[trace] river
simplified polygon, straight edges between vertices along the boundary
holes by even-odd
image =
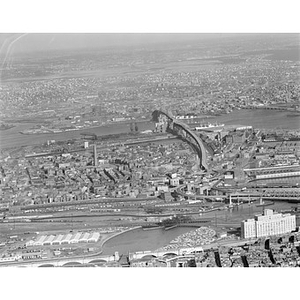
[[[300,114],[295,116],[291,117],[291,112],[259,109],[253,110],[236,110],[230,113],[207,119],[211,122],[223,123],[226,125],[238,125],[253,126],[254,128],[277,129],[299,130],[300,126]],[[100,136],[102,135],[122,133],[130,132],[130,124],[112,124],[95,128],[75,131],[70,131],[62,133],[50,134],[43,134],[25,135],[18,132],[27,129],[35,125],[26,123],[4,131],[0,131],[0,149],[14,147],[44,143],[48,140],[53,140],[60,141],[82,137],[81,133],[86,132],[94,133]],[[144,131],[142,130],[154,129],[154,123],[147,121],[143,121],[138,123],[139,130]]]
[[[144,251],[149,250],[155,250],[169,244],[169,242],[178,236],[192,230],[197,229],[194,227],[179,227],[166,231],[163,229],[148,230],[136,229],[135,230],[126,232],[111,239],[103,245],[103,255],[112,255],[116,250],[121,254],[128,254],[128,252]],[[214,211],[203,215],[203,218],[211,217],[212,221],[211,225],[214,229],[214,226],[222,227],[224,223],[235,222],[239,224],[243,219],[253,218],[255,214],[261,214],[264,208],[269,208],[279,212],[282,210],[287,210],[296,205],[281,201],[277,201],[273,205],[262,207],[264,206],[256,206],[257,203],[250,206],[247,203],[230,210],[218,211]]]
[[[63,132],[61,133],[37,134],[26,135],[19,132],[31,128],[36,124],[24,123],[26,124],[20,124],[13,128],[4,131],[0,131],[0,149],[12,147],[18,147],[37,144],[45,143],[49,140],[62,141],[66,140],[82,138],[81,133],[94,133],[100,136],[112,134],[125,133],[130,132],[130,124],[118,123],[92,128],[88,128],[80,130]],[[141,131],[149,129],[154,129],[154,122],[138,122],[138,126]]]
[[[294,47],[295,46],[288,47],[284,49],[263,50],[244,52],[243,54],[248,56],[249,55],[253,55],[266,54],[268,55],[264,58],[268,60],[279,61],[281,60],[286,61],[299,62],[300,58],[299,45]]]
[[[172,240],[178,236],[194,229],[194,227],[177,227],[167,231],[161,228],[152,230],[134,229],[136,230],[129,231],[115,237],[106,242],[103,247],[103,253],[101,254],[107,255],[114,254],[115,251],[117,251],[121,254],[128,254],[128,252],[132,252],[150,250],[155,250],[167,244]]]
[[[291,117],[291,112],[285,111],[270,110],[260,109],[242,109],[240,110],[236,110],[231,113],[208,119],[211,120],[209,121],[223,123],[226,125],[238,125],[253,126],[254,128],[269,129],[280,129],[295,130],[299,130],[300,126],[300,114]]]

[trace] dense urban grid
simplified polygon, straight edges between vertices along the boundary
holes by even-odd
[[[171,267],[300,267],[299,203],[300,199],[300,126],[299,35],[239,35],[218,39],[196,39],[185,43],[151,45],[147,48],[135,46],[123,48],[44,52],[6,55],[1,69],[0,100],[0,266],[60,266]]]

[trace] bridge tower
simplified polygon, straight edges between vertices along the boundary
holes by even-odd
[[[260,197],[260,205],[263,205],[264,203],[261,195]]]

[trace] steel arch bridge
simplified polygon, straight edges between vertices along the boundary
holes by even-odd
[[[204,144],[200,137],[193,132],[188,125],[184,123],[179,121],[173,117],[172,113],[162,109],[159,110],[155,110],[152,114],[152,120],[156,122],[162,122],[166,124],[166,130],[171,133],[181,138],[185,141],[192,145],[196,152],[199,158],[200,164],[200,169],[208,170],[207,160],[207,156]]]

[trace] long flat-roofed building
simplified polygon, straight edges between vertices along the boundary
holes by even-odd
[[[100,237],[100,233],[98,232],[95,232],[91,233],[88,239],[89,244],[90,243],[94,243],[92,242],[96,243],[99,239]]]
[[[72,234],[68,233],[70,234],[66,234],[63,238],[62,237],[61,244],[69,244],[72,237]]]
[[[90,235],[89,233],[83,233],[80,238],[79,241],[81,243],[87,243],[88,241],[88,239]]]
[[[56,238],[55,237],[54,235],[49,235],[51,236],[47,236],[47,238],[43,243],[43,245],[52,245],[52,241]]]
[[[62,238],[63,240],[64,235],[60,234],[58,236],[57,235],[53,241],[52,240],[52,245],[60,245],[61,243]]]
[[[43,235],[39,237],[33,244],[35,246],[39,246],[43,245],[43,244],[47,237],[47,235]]]
[[[270,209],[265,209],[263,215],[257,215],[254,219],[250,219],[242,221],[241,226],[242,238],[255,238],[276,235],[287,233],[296,230],[296,216],[289,214],[275,213]]]
[[[70,240],[71,245],[72,244],[75,243],[79,243],[80,238],[82,234],[83,233],[77,232],[79,233],[74,234]]]
[[[100,236],[99,232],[88,233],[90,232],[78,232],[73,234],[69,233],[64,235],[65,234],[53,235],[46,235],[38,236],[36,240],[37,241],[33,241],[27,242],[28,246],[45,246],[54,245],[75,244],[80,243],[95,242],[95,243],[99,240]]]

